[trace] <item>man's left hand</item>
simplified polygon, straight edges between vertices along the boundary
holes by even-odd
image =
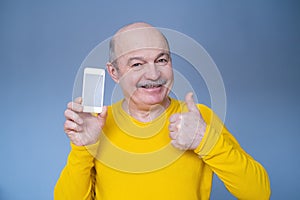
[[[183,150],[192,150],[196,149],[199,145],[204,135],[206,128],[206,124],[200,112],[193,99],[193,93],[188,93],[185,98],[186,103],[188,108],[188,112],[184,113],[173,114],[170,118],[170,126],[169,124],[170,138],[172,139],[171,144],[176,148]]]

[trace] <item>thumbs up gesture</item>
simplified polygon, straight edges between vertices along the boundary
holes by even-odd
[[[169,118],[170,124],[169,123],[170,138],[172,139],[171,144],[176,148],[183,150],[193,150],[197,148],[201,141],[204,135],[206,128],[206,124],[201,115],[193,99],[193,93],[188,93],[185,98],[186,103],[188,108],[188,112],[184,113],[180,113],[174,114]]]

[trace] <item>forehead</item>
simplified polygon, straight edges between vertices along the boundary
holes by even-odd
[[[119,62],[126,62],[136,60],[143,60],[147,61],[148,60],[152,60],[150,61],[163,57],[170,57],[169,52],[161,49],[139,49],[141,50],[137,50],[129,52],[123,55],[118,58]]]
[[[153,52],[151,53],[158,52],[169,52],[169,49],[168,44],[166,40],[162,34],[156,29],[152,27],[143,27],[145,28],[140,28],[129,30],[119,33],[118,34],[114,36],[115,53],[117,58],[128,54],[133,54],[140,53],[138,54],[149,52],[147,53]]]

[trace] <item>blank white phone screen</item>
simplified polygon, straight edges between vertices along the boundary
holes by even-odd
[[[84,104],[85,106],[98,107],[102,107],[102,93],[103,76],[99,75],[91,74],[85,74],[85,85],[83,99],[84,97]]]

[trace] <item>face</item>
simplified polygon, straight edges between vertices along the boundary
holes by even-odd
[[[167,99],[171,87],[173,83],[173,72],[172,68],[171,59],[168,51],[159,49],[140,49],[126,54],[118,58],[118,68],[117,73],[118,81],[122,89],[125,99],[130,105],[134,105],[143,107],[147,107],[152,106],[158,104],[163,104]]]
[[[113,66],[112,64],[108,64],[108,70],[112,78],[121,86],[125,99],[130,106],[136,106],[138,109],[143,107],[148,110],[150,106],[159,104],[164,105],[164,103],[168,102],[168,95],[173,82],[173,73],[169,49],[167,42],[160,32],[156,29],[152,27],[148,27],[144,28],[138,28],[127,30],[123,30],[114,36],[115,42],[114,48],[117,66]]]

